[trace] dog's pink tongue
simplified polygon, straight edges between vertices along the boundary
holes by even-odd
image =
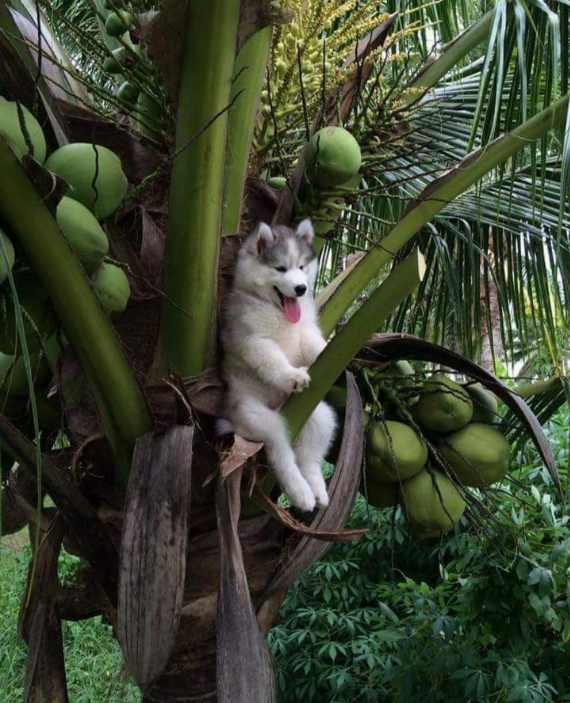
[[[297,298],[288,297],[284,297],[284,308],[285,314],[289,322],[293,323],[297,323],[301,318],[301,307]]]

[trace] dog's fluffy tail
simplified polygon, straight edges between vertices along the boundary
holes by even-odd
[[[216,421],[216,436],[222,436],[231,434],[235,431],[232,423],[228,419],[224,418],[218,418]]]

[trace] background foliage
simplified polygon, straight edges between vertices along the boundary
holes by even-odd
[[[444,703],[514,701],[523,703],[570,700],[568,665],[570,653],[570,603],[569,599],[570,531],[567,517],[549,479],[532,450],[519,456],[521,468],[514,474],[520,485],[505,486],[497,500],[496,523],[486,536],[462,525],[457,536],[447,535],[440,544],[409,538],[401,515],[369,509],[361,498],[352,514],[351,525],[370,527],[365,537],[355,544],[336,545],[316,567],[291,590],[282,611],[281,622],[271,632],[271,647],[277,661],[280,692],[283,703],[307,701],[346,703],[377,701]],[[567,411],[558,413],[548,427],[548,434],[563,473],[563,480],[568,478]]]
[[[393,524],[391,511],[368,510],[362,498],[357,503],[349,524],[370,528],[365,537],[355,544],[338,544],[290,591],[282,610],[280,621],[270,634],[271,649],[276,660],[281,703],[356,703],[381,700],[390,703],[461,703],[465,701],[533,703],[570,700],[568,665],[570,654],[570,527],[560,501],[534,451],[527,449],[517,459],[521,467],[514,475],[521,485],[506,486],[498,496],[497,521],[488,535],[477,534],[462,524],[457,537],[447,535],[441,543],[409,539],[401,514]],[[138,691],[121,669],[121,653],[107,626],[98,619],[79,623],[64,623],[66,662],[71,700],[79,703],[138,702]],[[30,550],[13,550],[14,540],[0,548],[0,611],[4,617],[0,640],[0,685],[3,703],[19,703],[23,692],[24,647],[15,640],[17,616]],[[568,481],[567,411],[560,410],[546,428],[564,480]],[[60,577],[64,580],[77,568],[78,560],[65,554],[60,560]]]

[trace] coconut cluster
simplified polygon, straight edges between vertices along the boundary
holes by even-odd
[[[418,538],[436,537],[454,528],[465,511],[470,487],[485,490],[506,477],[509,465],[510,445],[497,425],[499,418],[497,397],[479,384],[469,381],[461,383],[440,372],[429,376],[420,369],[416,370],[406,361],[399,361],[378,370],[364,369],[360,379],[362,395],[367,400],[365,417],[366,435],[365,467],[360,489],[370,505],[379,508],[401,505],[410,526],[411,533]],[[326,398],[342,421],[346,404],[346,388],[334,385]],[[336,463],[340,441],[332,447],[327,459]]]
[[[54,215],[62,233],[88,275],[103,306],[110,312],[124,312],[131,294],[129,282],[122,267],[108,260],[109,240],[100,222],[114,215],[123,202],[129,186],[119,156],[104,146],[87,143],[73,143],[60,147],[48,155],[48,145],[41,126],[30,110],[21,104],[0,98],[0,137],[5,140],[17,158],[32,157],[67,184],[68,189],[55,208]],[[24,254],[14,244],[9,232],[0,230],[0,282],[3,294],[3,308],[0,320],[0,393],[5,411],[17,411],[26,406],[29,387],[22,341],[18,336],[17,307],[21,310],[27,350],[41,423],[53,424],[55,405],[49,398],[46,387],[65,341],[58,329],[57,319],[47,292],[34,272],[27,268]]]
[[[322,237],[332,230],[339,219],[346,204],[346,197],[356,192],[361,180],[360,169],[363,161],[359,144],[352,134],[343,127],[329,126],[316,132],[308,142],[305,151],[305,171],[297,199],[296,216],[299,220],[308,217],[312,219],[316,233]],[[268,185],[278,190],[286,186],[286,176],[272,176],[267,181]]]

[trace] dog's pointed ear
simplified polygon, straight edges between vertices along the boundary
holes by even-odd
[[[256,255],[260,254],[269,244],[273,243],[275,236],[270,226],[264,222],[260,222],[250,235],[246,241],[246,247],[251,254]]]
[[[300,240],[308,244],[312,244],[315,235],[314,230],[312,223],[310,219],[306,218],[299,223],[295,231],[295,236]]]

